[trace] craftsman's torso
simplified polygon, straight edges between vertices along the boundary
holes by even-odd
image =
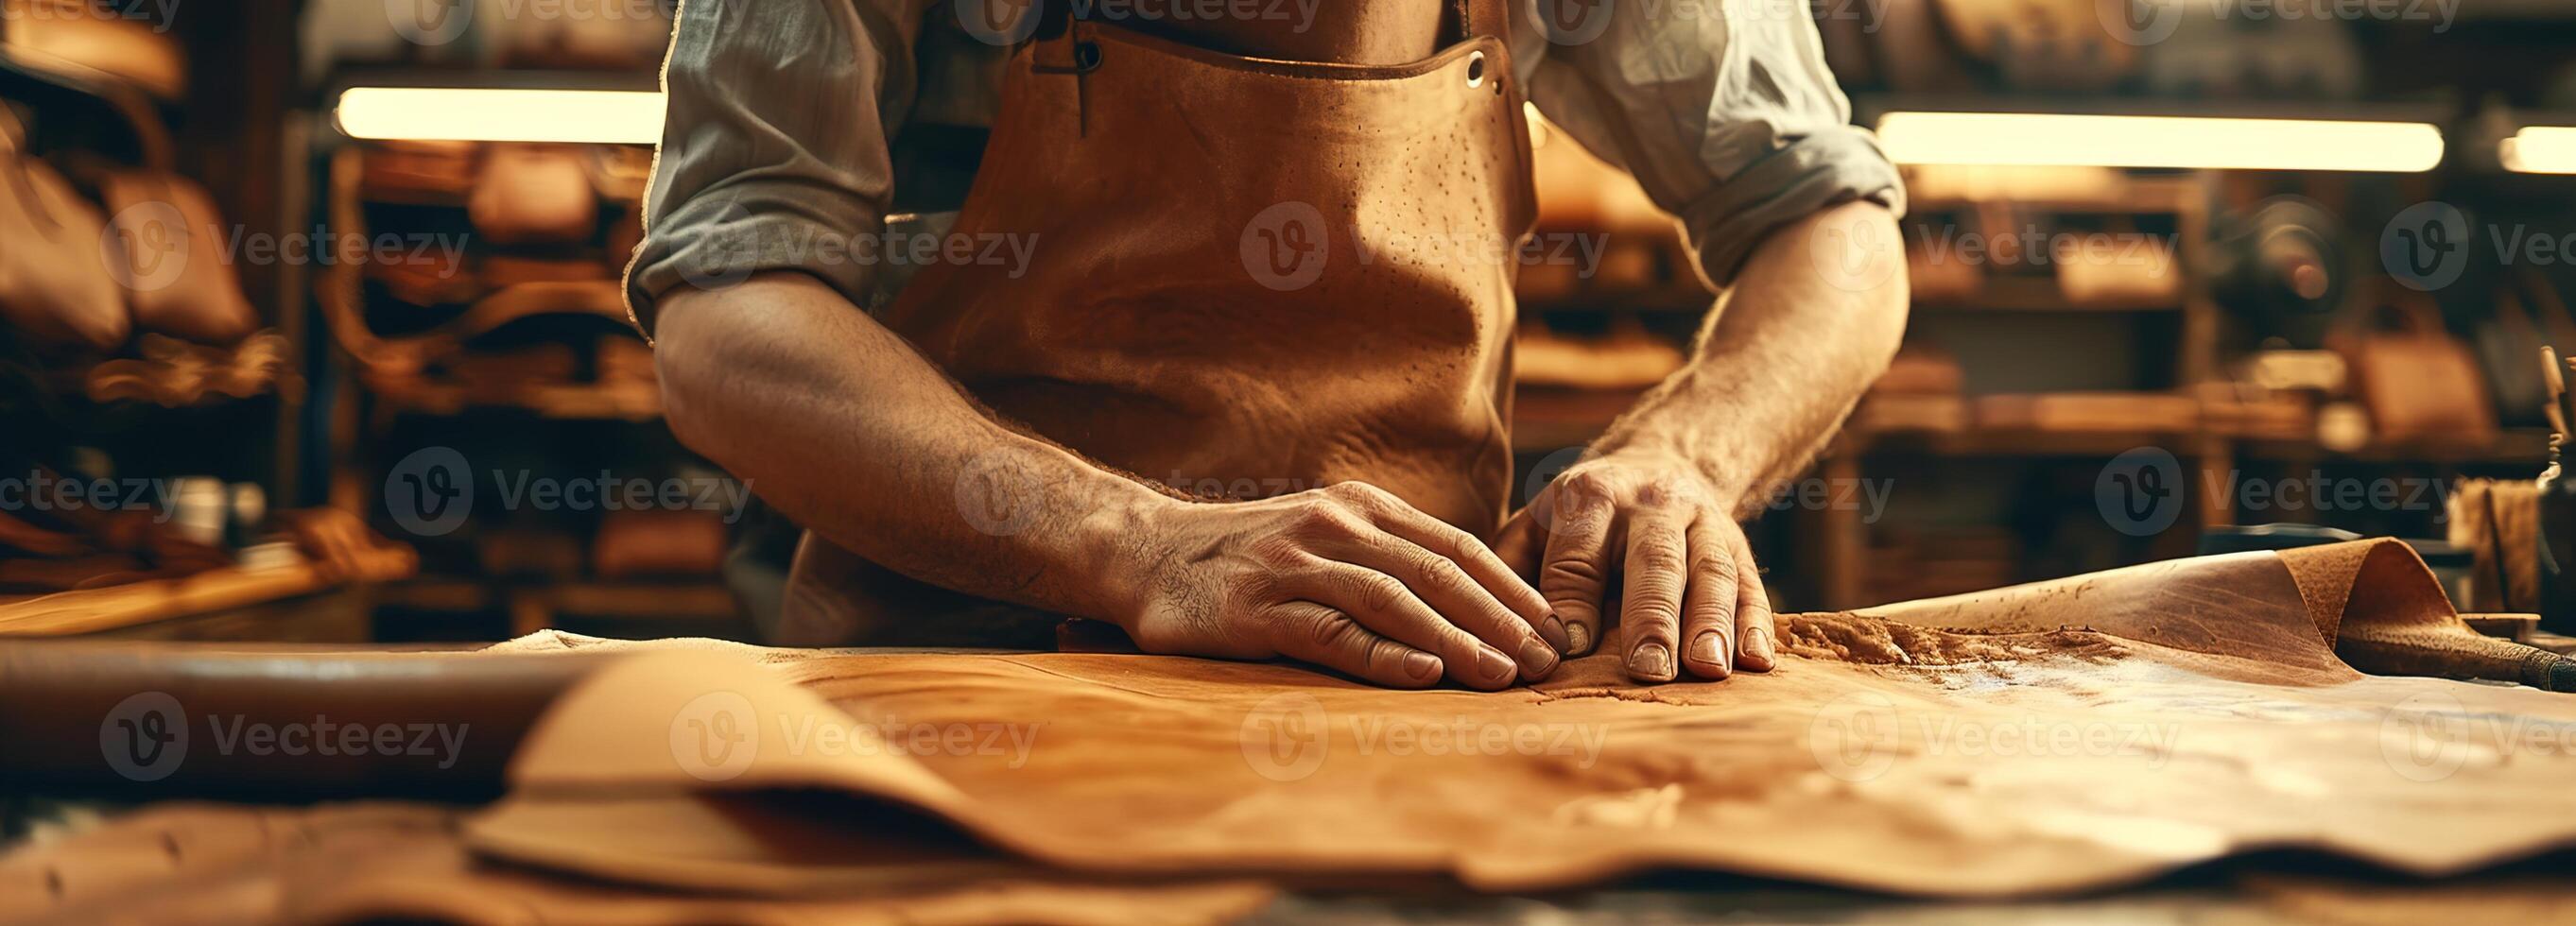
[[[1323,13],[1302,33],[1259,22],[1192,23],[1194,44],[1088,21],[1025,46],[1010,62],[991,137],[951,238],[1018,241],[1030,256],[1024,267],[975,261],[925,266],[879,316],[999,415],[1114,468],[1194,494],[1257,498],[1365,480],[1470,533],[1490,534],[1504,516],[1512,464],[1507,433],[1514,249],[1533,218],[1526,129],[1504,42],[1489,33],[1440,44],[1450,25],[1434,3],[1368,3]],[[845,554],[809,540],[797,582],[853,586]],[[1202,44],[1262,53],[1238,57]]]

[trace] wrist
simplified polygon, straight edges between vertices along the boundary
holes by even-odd
[[[1081,616],[1101,620],[1129,630],[1145,599],[1154,567],[1163,559],[1156,524],[1186,503],[1119,476],[1109,477],[1116,485],[1100,495],[1101,502],[1074,525],[1064,567],[1073,584],[1084,591],[1076,605]]]

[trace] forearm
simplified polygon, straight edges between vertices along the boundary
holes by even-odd
[[[669,423],[683,442],[742,479],[762,498],[836,545],[904,575],[967,593],[1076,615],[1105,616],[1134,594],[1121,586],[1122,544],[1143,509],[1173,500],[1040,439],[997,423],[906,342],[818,281],[798,273],[770,273],[724,290],[678,292],[660,301],[656,355]]]
[[[1823,446],[1869,385],[1884,371],[1902,336],[1908,299],[1899,230],[1886,208],[1858,201],[1829,209],[1774,231],[1748,259],[1734,286],[1709,315],[1686,366],[1652,390],[1595,443],[1592,454],[1653,453],[1677,457],[1699,470],[1742,517],[1760,505],[1772,487],[1800,471]],[[1820,267],[1853,268],[1858,271],[1827,275]],[[1855,241],[1877,246],[1844,251]]]

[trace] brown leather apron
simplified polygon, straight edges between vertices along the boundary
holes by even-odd
[[[956,236],[1019,236],[1031,246],[1026,270],[990,263],[944,263],[923,269],[880,317],[997,413],[1106,465],[1190,492],[1265,497],[1361,479],[1471,533],[1490,535],[1505,514],[1512,463],[1508,442],[1515,249],[1534,218],[1527,129],[1496,2],[1480,2],[1458,15],[1460,40],[1426,59],[1396,67],[1306,63],[1227,55],[1089,21],[1024,46],[1012,59],[982,169],[952,230]],[[958,602],[808,535],[788,583],[777,643],[962,642]],[[1022,632],[982,642],[1043,642]]]

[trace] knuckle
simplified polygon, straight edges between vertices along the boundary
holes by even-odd
[[[1602,571],[1593,561],[1579,557],[1562,557],[1550,560],[1542,569],[1542,583],[1545,588],[1581,591],[1598,589],[1606,579]]]
[[[1336,653],[1348,651],[1355,642],[1360,642],[1359,627],[1347,618],[1331,611],[1315,610],[1305,622],[1302,631],[1306,642],[1312,646],[1313,651],[1321,653]]]
[[[1383,507],[1393,498],[1386,491],[1368,483],[1359,481],[1345,481],[1329,486],[1326,493],[1362,510],[1375,510]]]
[[[1384,613],[1394,609],[1408,593],[1406,587],[1395,579],[1381,575],[1372,577],[1356,579],[1353,591],[1358,602],[1366,609],[1374,613]]]
[[[1300,508],[1292,523],[1293,530],[1300,536],[1312,538],[1338,536],[1350,533],[1354,520],[1351,515],[1335,504],[1323,503],[1306,505]]]
[[[1570,473],[1560,481],[1566,501],[1577,507],[1587,507],[1607,504],[1611,501],[1612,489],[1609,478],[1594,470]]]

